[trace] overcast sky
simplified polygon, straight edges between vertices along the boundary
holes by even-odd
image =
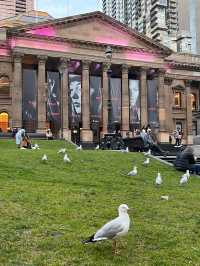
[[[100,10],[101,6],[101,0],[35,0],[36,2],[36,9],[48,12],[51,15],[56,18],[74,15],[88,12],[98,10]]]

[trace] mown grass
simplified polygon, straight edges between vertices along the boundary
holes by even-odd
[[[140,153],[134,153],[124,154],[119,152],[105,151],[76,151],[73,146],[61,141],[39,141],[40,150],[17,150],[13,140],[0,140],[0,261],[0,265],[49,265],[71,265],[111,266],[116,265],[159,265],[200,265],[200,179],[192,175],[188,186],[179,187],[179,181],[180,173],[171,168],[154,160],[147,168],[142,167],[144,156]],[[121,254],[117,256],[112,256],[111,242],[107,241],[90,245],[82,245],[81,240],[92,234],[103,224],[117,215],[117,208],[122,202],[127,204],[134,210],[130,213],[131,223],[130,233],[124,238],[125,248],[121,248]],[[62,156],[57,154],[58,149],[66,145],[72,164],[63,164]],[[154,187],[154,180],[158,169],[161,173],[165,181],[161,188]],[[135,177],[129,177],[125,174],[132,169],[133,164],[137,165],[139,174]],[[41,157],[45,152],[50,160],[45,164],[41,162]],[[169,201],[160,200],[161,195],[169,195]]]

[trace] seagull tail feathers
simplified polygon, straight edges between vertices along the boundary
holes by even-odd
[[[92,243],[96,242],[94,239],[94,234],[87,239],[80,241],[84,244]]]

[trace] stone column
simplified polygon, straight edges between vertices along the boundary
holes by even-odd
[[[81,141],[84,142],[92,142],[93,140],[93,133],[90,128],[90,97],[89,78],[89,72],[90,62],[88,61],[82,61],[82,102],[82,122],[81,137]]]
[[[103,125],[102,136],[107,133],[108,125],[108,98],[109,81],[107,72],[111,65],[112,64],[106,63],[104,63],[103,66],[103,81],[102,98],[103,98],[102,100],[103,118]]]
[[[167,119],[166,108],[167,104],[165,95],[164,80],[165,70],[163,69],[159,69],[158,78],[158,111],[159,123],[160,127],[159,138],[160,142],[168,142],[169,140],[169,133],[167,130]]]
[[[121,130],[122,128],[122,134],[124,138],[126,136],[126,132],[130,130],[129,123],[129,88],[128,71],[128,66],[126,65],[122,65],[122,125]]]
[[[166,105],[167,106],[166,111],[166,130],[170,133],[168,134],[173,133],[174,129],[173,121],[172,116],[172,112],[174,100],[172,89],[171,84],[172,86],[173,79],[171,78],[166,77],[164,80],[165,85],[164,86],[165,93]]]
[[[141,68],[140,73],[140,89],[141,105],[141,127],[146,126],[147,126],[148,122],[147,104],[147,68]]]
[[[47,95],[46,74],[46,63],[47,57],[45,56],[38,56],[38,96],[37,101],[38,119],[38,125],[37,132],[40,133],[45,133],[46,129],[46,105]]]
[[[193,140],[192,123],[192,106],[191,89],[191,81],[187,80],[185,82],[186,98],[186,122],[187,140],[187,144],[193,144]]]
[[[22,60],[23,54],[17,53],[15,54],[14,55],[14,77],[13,84],[12,99],[12,103],[14,107],[13,110],[13,120],[12,127],[16,127],[21,128],[22,126]]]
[[[60,61],[60,67],[59,67],[61,75],[61,117],[61,131],[62,138],[69,140],[71,140],[71,132],[69,129],[69,112],[68,114],[69,108],[69,101],[68,103],[69,95],[69,91],[68,72],[68,64],[70,60],[70,59],[65,58],[61,58]]]

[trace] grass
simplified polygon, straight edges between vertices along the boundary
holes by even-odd
[[[162,266],[167,265],[200,265],[200,179],[194,176],[191,177],[189,184],[183,187],[179,186],[180,173],[169,167],[156,161],[152,162],[149,167],[143,168],[142,163],[145,157],[140,153],[132,153],[126,154],[118,152],[104,151],[76,151],[73,146],[61,141],[39,141],[40,150],[17,150],[13,140],[0,140],[0,146],[1,155],[0,160],[0,265],[19,266],[27,265],[70,266],[76,265],[85,266],[139,265],[143,266],[150,265]],[[125,247],[121,249],[121,254],[117,256],[112,256],[111,242],[107,241],[90,245],[83,245],[80,241],[92,234],[103,224],[117,215],[117,208],[121,203],[125,203],[134,210],[130,213],[131,221],[130,233],[123,240]],[[61,155],[57,154],[58,149],[67,146],[67,152],[72,161],[72,164],[64,164]],[[158,169],[164,178],[164,183],[159,189],[153,185]],[[138,175],[134,177],[129,177],[125,174],[132,169],[133,164],[138,166]],[[46,164],[41,162],[41,157],[45,152],[49,159]],[[169,195],[169,201],[160,200],[161,195]]]

